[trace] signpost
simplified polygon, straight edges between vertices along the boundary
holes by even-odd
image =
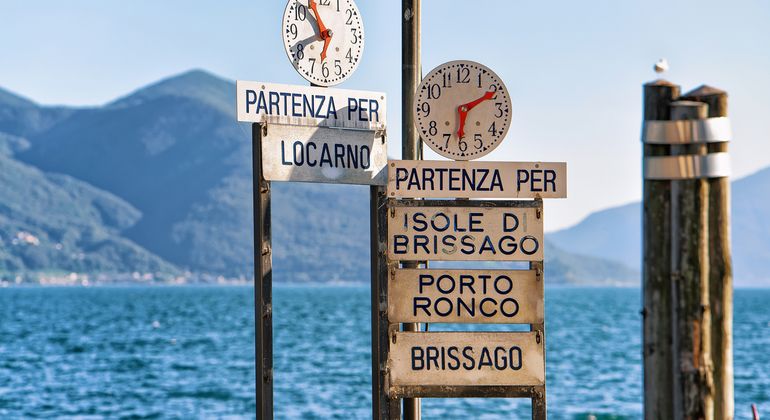
[[[386,97],[384,93],[244,81],[236,82],[237,121],[252,123],[254,183],[254,231],[257,404],[257,418],[273,418],[271,181],[357,184],[370,186],[373,417],[399,419],[403,398],[405,419],[420,418],[420,397],[531,397],[533,419],[546,419],[545,372],[543,198],[566,198],[566,163],[539,162],[469,162],[491,152],[503,141],[512,120],[509,92],[500,77],[483,64],[459,60],[438,66],[420,84],[419,0],[403,0],[403,28],[403,160],[387,160],[386,125]],[[363,24],[355,0],[321,1],[288,0],[281,27],[286,54],[300,75],[316,85],[331,86],[346,80],[359,65],[364,42]],[[529,332],[426,332],[429,323],[528,324]],[[529,263],[527,270],[427,269],[427,261],[499,261]],[[421,161],[422,150],[419,132],[438,154],[463,161]],[[420,331],[419,323],[426,323],[426,331]]]

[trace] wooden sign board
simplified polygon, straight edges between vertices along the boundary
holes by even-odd
[[[487,198],[510,199],[545,198],[567,198],[567,178],[566,163],[532,162],[443,161],[418,161],[390,160],[388,166],[388,175],[387,194],[389,198]]]
[[[268,124],[261,140],[262,162],[263,177],[268,181],[291,181],[375,185],[384,185],[386,181],[387,147],[384,133],[368,130],[347,130],[335,128]]]
[[[372,130],[383,130],[386,124],[386,97],[384,93],[378,92],[345,90],[341,89],[301,86],[249,81],[236,81],[236,101],[238,121],[271,124],[275,123],[289,125],[320,126]]]
[[[393,323],[483,323],[534,324],[544,322],[544,291],[542,277],[537,276],[535,270],[439,270],[417,269],[397,269],[389,279],[388,294],[388,320]]]
[[[387,249],[388,258],[392,261],[420,261],[424,260],[447,261],[543,261],[543,225],[542,214],[539,209],[532,207],[446,207],[421,206],[409,207],[395,206],[390,209],[388,222]]]
[[[536,386],[543,385],[545,380],[545,361],[543,341],[536,332],[394,332],[395,336],[390,346],[388,365],[390,378],[390,385],[394,387],[439,385],[446,386],[482,386],[505,385]]]

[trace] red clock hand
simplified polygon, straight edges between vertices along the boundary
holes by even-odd
[[[494,98],[496,92],[492,91],[488,91],[481,97],[473,101],[458,107],[458,111],[460,119],[459,123],[459,127],[457,133],[459,138],[462,139],[465,134],[464,129],[467,116],[468,112],[475,107],[484,101],[489,100]]]
[[[320,38],[324,41],[324,45],[320,56],[322,63],[326,58],[326,53],[330,43],[331,42],[332,32],[331,30],[326,28],[321,18],[317,8],[317,3],[313,0],[309,0],[309,7],[313,12],[315,16],[318,26]]]

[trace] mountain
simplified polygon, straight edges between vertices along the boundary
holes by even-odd
[[[24,137],[38,133],[51,127],[66,118],[74,112],[74,109],[65,107],[46,107],[40,106],[28,99],[15,94],[9,91],[0,88],[0,132],[7,134]]]
[[[140,212],[118,197],[100,190],[66,175],[46,174],[30,166],[19,162],[6,155],[0,155],[0,273],[46,269],[50,271],[83,272],[132,272],[152,273],[161,272],[171,274],[179,270],[124,237],[119,233],[141,218]]]
[[[733,263],[735,280],[738,285],[768,284],[770,279],[770,221],[767,217],[770,213],[770,168],[766,168],[754,174],[732,182],[731,206]],[[549,234],[547,240],[565,250],[579,250],[586,255],[610,259],[637,270],[641,269],[641,206],[639,202],[595,212],[573,227]]]
[[[198,69],[154,83],[98,108],[48,108],[14,95],[2,101],[18,115],[40,115],[19,122],[15,127],[0,118],[0,153],[6,154],[2,166],[20,182],[39,182],[42,194],[31,196],[16,193],[7,200],[18,203],[18,208],[41,208],[39,200],[59,194],[61,203],[50,210],[70,216],[54,218],[44,226],[44,210],[36,211],[34,221],[22,226],[15,224],[21,213],[0,207],[0,224],[11,237],[23,229],[46,242],[59,243],[54,230],[70,232],[95,231],[91,236],[121,244],[113,253],[115,259],[81,269],[108,271],[130,268],[135,259],[137,271],[172,271],[177,269],[234,277],[250,277],[253,272],[251,137],[250,127],[235,122],[235,84]],[[367,281],[369,274],[369,188],[360,186],[287,183],[272,184],[274,270],[276,281]],[[638,274],[618,263],[565,251],[549,245],[545,271],[549,282],[568,283],[597,283],[638,282]],[[5,268],[28,269],[79,268],[51,258]],[[3,248],[12,258],[18,257],[16,248]],[[90,242],[72,244],[88,251]]]

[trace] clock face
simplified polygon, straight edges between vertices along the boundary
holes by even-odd
[[[492,70],[481,64],[470,61],[453,61],[441,65],[430,72],[422,81],[418,88],[413,109],[416,128],[423,140],[437,153],[448,158],[458,160],[469,160],[478,158],[487,154],[500,144],[507,132],[511,121],[511,102],[509,93],[503,82]]]
[[[364,48],[364,30],[360,13],[353,0],[289,0],[282,20],[282,35],[286,52],[295,69],[306,79],[315,85],[326,86],[337,85],[348,78],[358,66]]]

